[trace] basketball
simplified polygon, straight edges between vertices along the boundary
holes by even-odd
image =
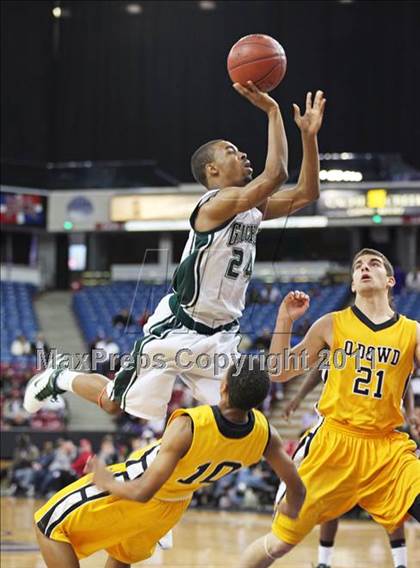
[[[284,77],[286,71],[287,63],[285,52],[283,48],[278,41],[267,35],[261,34],[251,34],[243,37],[234,44],[229,53],[227,60],[227,67],[229,75],[232,81],[245,85],[247,81],[252,81],[261,91],[268,92],[272,90],[278,86]]]

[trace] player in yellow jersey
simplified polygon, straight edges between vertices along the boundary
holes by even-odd
[[[299,291],[289,293],[280,306],[271,345],[271,353],[276,354],[280,367],[271,374],[272,380],[286,381],[325,360],[324,350],[328,350],[328,377],[318,407],[320,422],[302,441],[303,458],[298,470],[307,490],[305,503],[297,519],[287,518],[280,510],[276,513],[270,533],[252,543],[246,550],[240,564],[240,568],[265,568],[292,549],[318,524],[340,516],[358,504],[391,534],[410,513],[420,523],[420,463],[415,454],[416,445],[407,435],[396,430],[403,422],[401,403],[416,359],[420,364],[420,323],[395,313],[390,304],[391,290],[395,283],[392,265],[382,253],[372,249],[364,249],[355,256],[352,265],[352,291],[356,294],[354,306],[323,316],[312,325],[302,342],[290,350],[290,339],[293,322],[304,314],[309,306],[309,296]]]
[[[252,368],[256,361],[247,359],[242,367],[230,367],[220,385],[221,400],[218,406],[201,406],[189,409],[178,409],[171,416],[161,440],[130,455],[126,462],[106,468],[94,458],[90,467],[92,472],[60,491],[35,513],[36,533],[42,554],[48,568],[75,568],[79,566],[79,560],[103,548],[110,554],[105,568],[122,568],[151,556],[158,542],[179,520],[188,506],[194,491],[213,482],[234,471],[257,462],[264,456],[275,472],[287,485],[286,498],[279,508],[287,518],[297,518],[305,497],[305,490],[294,464],[284,451],[278,433],[271,427],[263,414],[253,409],[265,399],[271,386],[267,371]]]
[[[338,519],[333,519],[320,525],[320,535],[318,551],[318,563],[316,568],[330,568],[335,539],[338,527]],[[327,380],[327,373],[314,368],[305,377],[297,393],[284,408],[283,413],[283,417],[288,421],[293,412],[298,409],[304,398],[321,382]],[[395,568],[407,568],[407,553],[404,529],[404,525],[402,525],[393,532],[389,534],[391,552]],[[403,400],[404,411],[406,421],[409,426],[412,439],[420,441],[420,419],[415,415],[414,394],[412,387],[409,384]],[[303,435],[302,446],[299,445],[295,453],[292,458],[297,466],[304,455],[302,451],[306,436],[306,431]],[[278,489],[282,494],[282,486]]]

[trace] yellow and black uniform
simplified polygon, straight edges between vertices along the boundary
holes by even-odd
[[[321,417],[318,425],[303,435],[296,452],[296,461],[300,462],[299,473],[307,490],[306,500],[297,520],[292,520],[282,514],[274,518],[273,531],[281,540],[296,545],[315,525],[340,516],[358,504],[371,514],[374,519],[390,532],[400,525],[420,491],[420,463],[415,454],[416,446],[407,435],[396,430],[404,421],[401,409],[404,395],[414,366],[417,326],[416,322],[398,314],[382,324],[374,324],[356,306],[333,313],[333,343],[331,347],[328,373],[318,408]],[[280,487],[279,497],[283,496],[284,488]]]
[[[178,463],[173,473],[152,499],[145,503],[121,499],[101,490],[92,483],[92,474],[87,475],[58,492],[40,509],[35,513],[35,520],[42,533],[51,539],[70,543],[80,559],[104,548],[113,558],[126,563],[136,563],[152,555],[159,540],[177,523],[188,506],[194,491],[215,481],[226,475],[243,467],[252,465],[260,460],[268,443],[270,434],[269,424],[263,414],[255,410],[249,411],[247,424],[235,424],[225,419],[218,407],[205,405],[190,409],[178,409],[171,416],[169,422],[185,414],[191,417],[193,433],[192,443],[187,453]],[[126,462],[110,466],[115,478],[122,482],[139,478],[150,465],[159,452],[161,441],[132,453]]]

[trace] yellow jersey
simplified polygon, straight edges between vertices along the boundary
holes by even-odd
[[[370,432],[388,432],[403,424],[402,402],[409,380],[414,368],[417,327],[416,322],[396,313],[390,320],[380,324],[375,324],[356,307],[352,306],[343,310],[332,313],[333,323],[333,341],[329,356],[328,370],[325,385],[318,406],[321,415],[352,430]]]
[[[186,455],[180,460],[171,476],[157,493],[146,504],[116,497],[93,484],[93,475],[89,474],[74,482],[57,493],[35,513],[35,520],[42,533],[53,540],[70,543],[78,558],[83,558],[103,548],[114,558],[129,565],[151,557],[159,540],[179,521],[189,504],[193,491],[210,484],[223,476],[244,466],[249,466],[261,459],[269,439],[270,432],[268,422],[262,413],[254,410],[249,412],[246,424],[234,424],[225,419],[218,407],[202,406],[191,409],[178,409],[171,416],[169,422],[184,414],[191,416],[193,434],[192,443]],[[151,464],[158,454],[162,442],[158,441],[131,454],[126,461],[109,467],[117,481],[123,482],[139,478]]]
[[[193,492],[216,481],[222,477],[239,469],[257,463],[262,457],[270,437],[270,428],[266,417],[260,412],[256,410],[249,411],[247,423],[242,424],[232,423],[223,416],[218,406],[204,405],[189,409],[178,409],[173,412],[169,420],[168,425],[179,416],[188,415],[192,421],[193,436],[192,443],[187,453],[178,463],[173,473],[159,491],[155,494],[155,498],[165,500],[178,500],[189,499]],[[144,470],[147,465],[159,451],[160,441],[150,446],[132,453],[126,462],[126,469],[131,479],[137,475],[130,474],[130,469],[143,462]]]

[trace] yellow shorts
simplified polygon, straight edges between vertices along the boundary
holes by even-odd
[[[298,518],[293,520],[282,514],[276,514],[272,527],[273,533],[284,542],[297,545],[315,525],[340,516],[358,504],[389,532],[393,532],[403,521],[409,509],[420,492],[420,462],[415,456],[416,444],[410,440],[407,434],[395,431],[387,434],[372,434],[352,431],[336,422],[327,419],[304,435],[300,443],[296,455],[303,457],[298,470],[307,491],[305,502]]]
[[[105,549],[114,559],[130,564],[149,558],[153,553],[158,542],[179,520],[189,505],[190,500],[168,502],[153,498],[146,503],[124,500],[102,491],[92,483],[92,475],[88,474],[57,493],[42,507],[35,514],[35,520],[42,533],[53,540],[70,543],[79,559],[83,558],[99,550]],[[118,464],[110,468],[115,473],[124,471],[124,464]]]

